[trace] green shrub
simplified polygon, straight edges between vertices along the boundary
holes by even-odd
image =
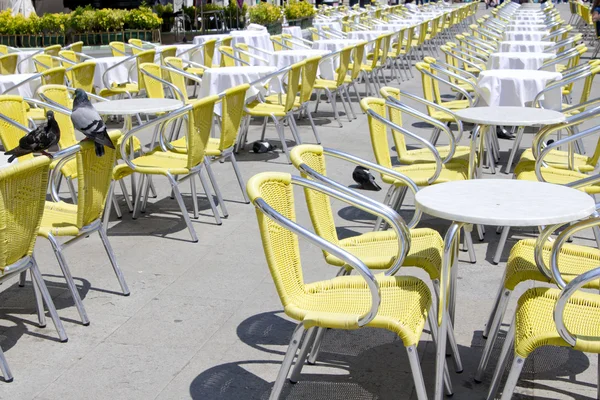
[[[293,20],[305,18],[310,18],[315,16],[316,12],[312,4],[302,0],[289,0],[284,8],[284,12],[287,20]]]
[[[266,25],[271,24],[282,21],[282,12],[281,8],[270,3],[260,3],[250,8],[249,12],[250,22],[262,25]]]

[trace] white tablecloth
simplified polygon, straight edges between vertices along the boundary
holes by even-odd
[[[478,79],[477,90],[481,97],[482,105],[493,106],[518,106],[522,107],[527,106],[534,100],[535,96],[551,82],[561,79],[562,75],[557,72],[526,70],[487,70],[480,73]],[[559,89],[550,94],[543,100],[544,108],[556,109],[560,110],[561,104],[561,94]]]
[[[274,50],[272,42],[271,42],[269,33],[265,31],[253,31],[247,30],[245,31],[233,31],[230,33],[233,37],[232,44],[244,43],[248,45],[268,51],[272,53]],[[250,50],[250,52],[262,58],[267,58],[267,55],[258,51]],[[251,65],[263,65],[259,61],[251,59]]]
[[[283,27],[283,28],[282,32],[285,34],[289,34],[297,38],[302,38],[302,31],[300,27],[298,26],[289,26],[287,27]]]
[[[529,20],[522,20],[518,19],[520,20],[512,20],[508,25],[512,27],[513,26],[519,26],[538,25],[542,25],[547,26],[547,25],[543,19]]]
[[[324,26],[337,31],[341,31],[342,30],[341,23],[338,21],[313,21],[313,27],[317,28],[320,32]]]
[[[136,61],[134,59],[122,64],[108,72],[107,78],[108,84],[130,82],[137,82],[137,72],[135,67]],[[94,59],[96,65],[94,79],[94,86],[99,89],[102,89],[106,87],[103,80],[103,74],[112,66],[128,58],[123,56],[121,57],[103,57]]]
[[[274,53],[272,63],[277,69],[281,69],[314,56],[324,56],[330,52],[326,50],[283,50]],[[319,74],[322,78],[332,80],[334,79],[334,67],[333,60],[330,58],[323,61],[320,65],[319,70]]]
[[[247,66],[243,67],[233,67],[213,68],[205,70],[202,81],[199,93],[198,98],[202,98],[220,93],[227,89],[246,83],[250,83],[277,70],[275,66],[254,66],[250,67]],[[246,94],[246,98],[257,95],[260,89],[257,87],[250,87]]]
[[[218,41],[230,36],[231,35],[225,34],[213,34],[209,35],[205,35],[199,36],[194,37],[193,42],[196,45],[202,44],[208,40],[212,39],[216,39]],[[218,50],[219,43],[217,42],[214,53],[212,63],[215,65],[219,65],[220,61],[220,54]],[[199,52],[202,53],[194,57],[199,57],[200,63],[204,65],[203,58],[203,52]],[[210,67],[212,66],[207,66]]]
[[[556,43],[549,41],[504,41],[500,43],[499,51],[504,52],[529,52],[538,53],[542,52],[547,48],[552,46]]]
[[[355,45],[361,42],[360,40],[342,39],[331,39],[327,40],[318,40],[313,43],[313,49],[318,50],[326,50],[329,52],[336,52],[341,50],[346,47]]]
[[[506,29],[509,31],[525,31],[523,32],[536,31],[545,32],[546,34],[550,32],[549,31],[546,25],[540,24],[531,24],[529,25],[511,25]]]
[[[6,90],[23,81],[35,75],[34,73],[23,73],[25,74],[0,75],[0,93],[2,93]],[[27,83],[5,94],[16,95],[28,98],[33,98],[36,90],[41,84],[40,79],[34,79]]]
[[[514,16],[514,20],[517,21],[545,21],[546,17],[544,16],[538,16],[520,15],[516,15],[518,16]]]
[[[30,57],[35,54],[40,50],[29,50],[27,51],[20,51],[16,53],[17,55],[19,69],[17,72],[24,73],[32,73],[36,72],[34,63],[33,58]],[[20,65],[19,65],[25,58],[29,58]]]
[[[552,54],[546,53],[512,52],[501,52],[492,54],[488,60],[487,66],[487,70],[496,69],[531,70],[538,70],[546,60],[556,57]]]
[[[548,32],[532,31],[505,31],[503,35],[503,39],[507,41],[541,41],[546,35],[547,37]]]

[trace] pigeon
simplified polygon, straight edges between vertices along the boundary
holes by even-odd
[[[60,136],[60,129],[58,124],[54,118],[54,111],[46,111],[47,122],[41,124],[35,129],[30,132],[19,140],[19,145],[11,150],[5,152],[4,154],[11,156],[8,161],[10,164],[15,158],[36,152],[41,152],[42,154],[52,158],[52,155],[46,152],[45,150],[58,143]]]
[[[382,188],[376,183],[375,178],[369,171],[368,169],[361,166],[357,166],[352,173],[352,177],[354,181],[360,185],[362,189],[367,190],[378,191]]]
[[[104,146],[114,149],[116,149],[107,133],[107,129],[102,119],[89,100],[85,91],[81,89],[76,89],[73,104],[73,108],[71,116],[71,120],[75,128],[86,136],[85,140],[93,140],[95,144],[95,152],[99,158],[105,154]]]

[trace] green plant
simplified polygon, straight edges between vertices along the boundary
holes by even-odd
[[[97,11],[95,15],[98,27],[102,31],[119,31],[123,30],[124,24],[124,20],[127,12],[122,10],[104,9]]]
[[[244,3],[241,9],[239,8],[236,0],[232,0],[224,9],[226,19],[229,23],[233,25],[232,28],[241,28],[245,26],[246,20],[246,16],[248,12],[248,6]],[[232,23],[239,18],[236,24]]]
[[[293,20],[305,18],[310,18],[315,16],[316,12],[312,4],[302,0],[289,0],[284,8],[284,12],[287,20]]]
[[[250,22],[262,25],[266,25],[271,24],[282,21],[282,12],[281,8],[270,3],[260,3],[256,5],[251,7],[250,6],[249,15]]]
[[[124,21],[125,29],[140,30],[149,30],[156,29],[160,27],[162,23],[162,19],[152,12],[152,10],[148,7],[141,6],[137,9],[131,10],[125,13]]]
[[[158,16],[158,17],[163,18],[165,14],[173,14],[174,10],[173,8],[173,4],[170,3],[166,5],[161,5],[160,3],[154,6],[154,10]]]
[[[62,13],[46,13],[40,18],[39,25],[39,30],[49,33],[56,33],[61,34],[65,32],[66,28],[69,24],[69,20],[70,16]]]

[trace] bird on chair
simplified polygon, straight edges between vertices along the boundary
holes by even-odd
[[[106,125],[90,101],[85,91],[81,89],[76,89],[73,101],[73,108],[71,118],[74,128],[82,133],[87,137],[82,140],[93,140],[95,144],[95,152],[99,158],[105,154],[104,146],[114,149],[115,148],[107,132]]]
[[[36,152],[39,152],[48,157],[53,159],[53,156],[45,151],[49,148],[57,144],[60,138],[60,129],[58,124],[54,117],[54,111],[47,111],[46,115],[47,119],[47,122],[41,124],[36,128],[20,139],[18,146],[4,153],[4,154],[12,156],[8,159],[9,164],[15,159],[22,156]]]

